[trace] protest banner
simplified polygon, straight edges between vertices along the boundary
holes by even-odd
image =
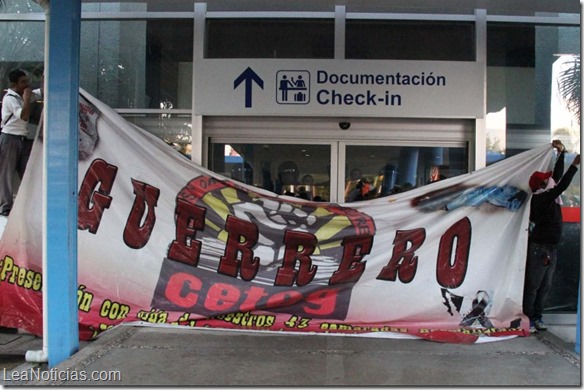
[[[245,330],[359,334],[381,337],[423,338],[436,341],[468,343],[508,336],[526,336],[530,325],[522,311],[530,191],[527,182],[532,171],[546,169],[552,156],[548,144],[473,172],[386,197],[354,203],[318,203],[279,195],[230,180],[192,163],[160,139],[125,121],[120,115],[82,90],[80,94],[78,228],[78,299],[80,338],[89,339],[122,322]],[[0,244],[0,324],[42,335],[42,138],[36,138],[29,165]]]

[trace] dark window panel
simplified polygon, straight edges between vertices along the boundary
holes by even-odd
[[[271,20],[247,19],[243,20],[235,19],[209,19],[207,23],[206,58],[334,58],[334,20],[289,20],[285,19]]]
[[[356,21],[348,20],[346,28],[346,59],[377,59],[410,60],[468,61],[475,61],[474,25],[470,23],[397,21]]]

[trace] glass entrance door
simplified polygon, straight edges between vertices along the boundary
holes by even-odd
[[[343,188],[339,188],[343,201],[348,202],[377,198],[409,190],[436,181],[466,173],[468,172],[468,153],[466,145],[454,146],[403,146],[371,144],[356,144],[342,142],[339,149],[341,153],[339,161],[344,161],[344,166],[340,166],[340,175],[344,175]]]
[[[379,145],[379,143],[356,144],[351,142],[293,143],[244,142],[240,140],[233,142],[212,139],[209,150],[209,169],[235,180],[277,193],[316,201],[349,202],[386,196],[428,184],[428,183],[468,172],[468,151],[465,143],[440,146]]]
[[[336,169],[332,169],[331,164],[332,159],[336,160],[337,150],[337,143],[329,143],[319,144],[251,142],[245,143],[241,141],[231,142],[216,141],[212,140],[209,150],[209,168],[213,171],[235,180],[277,193],[315,201],[336,201],[336,193],[331,200],[331,188],[336,188],[336,179],[331,182],[331,175],[336,175]]]

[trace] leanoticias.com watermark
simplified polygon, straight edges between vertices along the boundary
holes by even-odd
[[[95,371],[75,370],[59,370],[55,368],[48,369],[34,368],[29,368],[25,370],[7,370],[4,368],[1,373],[2,380],[7,384],[10,382],[32,382],[36,381],[51,382],[121,382],[122,378],[121,372],[117,370],[99,370]]]

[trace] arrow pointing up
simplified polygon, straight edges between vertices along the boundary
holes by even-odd
[[[254,81],[259,87],[263,89],[263,81],[249,66],[243,73],[234,80],[234,90],[245,80],[245,107],[248,108],[252,107],[252,81]]]

